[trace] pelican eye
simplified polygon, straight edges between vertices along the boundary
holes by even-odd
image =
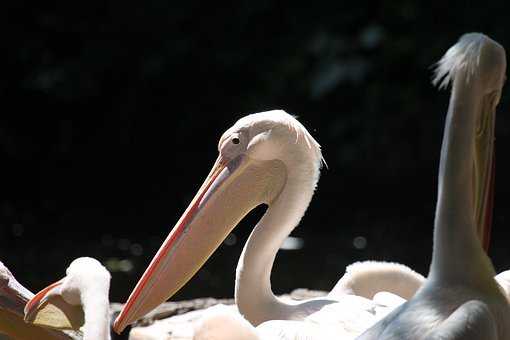
[[[237,137],[233,137],[232,139],[232,143],[234,144],[238,144],[240,143],[240,139]]]

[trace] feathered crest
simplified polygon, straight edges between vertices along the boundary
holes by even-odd
[[[324,164],[327,168],[327,165],[322,155],[320,144],[315,140],[307,130],[296,118],[296,117],[289,114],[283,110],[272,110],[270,111],[261,112],[248,115],[240,119],[236,124],[246,125],[259,124],[267,124],[270,126],[275,123],[277,123],[281,126],[287,127],[291,133],[295,135],[295,143],[303,142],[310,150],[319,164],[319,169]]]
[[[486,35],[479,33],[470,33],[468,34],[464,34],[455,45],[451,47],[439,61],[435,65],[434,76],[432,82],[434,86],[438,86],[441,89],[446,88],[450,82],[454,80],[460,72],[466,72],[468,81],[474,74],[480,62],[481,49],[490,39]]]
[[[287,125],[291,131],[296,134],[296,144],[302,137],[308,148],[315,152],[316,156],[320,161],[320,167],[324,166],[328,167],[326,162],[322,154],[321,146],[311,135],[308,131],[299,121],[297,116],[288,114],[282,110],[277,110],[286,116]]]

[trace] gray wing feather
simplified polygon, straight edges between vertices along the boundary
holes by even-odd
[[[478,300],[474,300],[466,302],[462,305],[453,313],[437,328],[425,339],[430,340],[475,340],[479,339],[490,340],[497,340],[497,330],[495,321],[486,304]]]

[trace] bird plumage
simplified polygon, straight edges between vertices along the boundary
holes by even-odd
[[[433,257],[428,279],[412,299],[402,305],[360,336],[359,340],[422,339],[440,339],[457,340],[478,339],[503,340],[510,339],[510,310],[507,299],[494,278],[494,270],[481,245],[484,235],[483,229],[489,220],[480,217],[489,216],[491,207],[489,203],[492,189],[485,186],[491,185],[492,155],[494,113],[502,88],[506,64],[504,49],[491,39],[481,34],[466,34],[445,55],[439,63],[435,80],[437,84],[441,78],[452,81],[452,92],[441,153],[438,196],[434,232]]]
[[[74,260],[67,269],[65,277],[44,289],[34,296],[27,304],[25,308],[25,321],[30,322],[36,322],[40,325],[53,328],[57,328],[64,324],[77,330],[81,328],[83,335],[83,340],[110,340],[109,301],[108,297],[111,277],[107,269],[98,261],[89,257],[83,257]],[[70,321],[63,322],[56,319],[47,308],[49,304],[58,302],[62,307],[59,317],[65,317]],[[68,305],[75,308],[65,308]]]

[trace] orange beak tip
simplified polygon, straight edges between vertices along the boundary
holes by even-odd
[[[119,319],[119,317],[117,317],[114,322],[113,327],[114,332],[120,335],[123,331],[125,327],[121,327]]]

